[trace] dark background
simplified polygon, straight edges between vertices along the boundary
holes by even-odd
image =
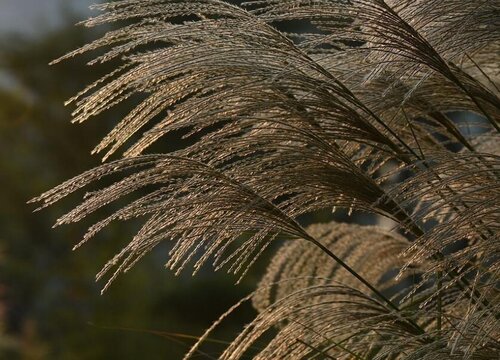
[[[207,268],[193,279],[188,271],[177,277],[162,267],[167,258],[168,244],[146,257],[126,276],[121,276],[106,294],[100,296],[101,283],[95,283],[94,276],[109,258],[129,241],[141,223],[126,223],[111,227],[86,246],[76,252],[71,251],[72,246],[80,239],[92,218],[79,224],[52,229],[53,221],[78,202],[80,194],[39,213],[31,213],[34,207],[26,204],[27,200],[71,177],[100,163],[100,157],[89,155],[91,150],[127,109],[117,109],[81,125],[70,125],[71,107],[65,108],[62,103],[110,68],[85,68],[86,55],[50,68],[48,62],[97,37],[102,30],[91,30],[72,25],[91,14],[87,8],[92,0],[0,0],[0,301],[0,359],[178,359],[194,341],[171,333],[199,336],[224,311],[251,291],[261,272],[258,265],[241,286],[234,286],[236,278]],[[219,340],[230,340],[242,324],[251,318],[253,311],[249,304],[225,323],[223,331],[213,335]],[[204,351],[217,354],[222,345],[208,345]]]

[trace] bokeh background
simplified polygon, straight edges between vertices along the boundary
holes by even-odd
[[[70,250],[92,223],[92,218],[80,224],[51,229],[55,220],[79,201],[81,193],[41,212],[32,214],[33,206],[25,204],[27,200],[71,177],[100,163],[100,157],[90,155],[90,151],[129,108],[117,108],[81,125],[71,125],[71,108],[63,107],[63,102],[108,71],[114,64],[89,68],[84,65],[90,56],[81,56],[54,66],[47,65],[50,61],[94,39],[107,29],[87,29],[73,24],[93,14],[87,9],[93,0],[0,0],[0,359],[179,359],[202,332],[228,308],[251,291],[262,274],[272,249],[252,269],[241,284],[235,285],[235,277],[206,268],[193,278],[188,270],[178,277],[163,268],[167,257],[168,243],[157,249],[143,260],[126,276],[121,276],[103,296],[99,295],[103,284],[94,282],[94,276],[109,258],[130,240],[141,224],[131,222],[110,227],[91,242],[76,252]],[[254,314],[250,304],[246,304],[225,322],[199,354],[199,358],[214,357]],[[159,150],[165,151],[179,146],[177,138],[163,140]],[[326,220],[332,214],[316,214],[317,220]],[[363,217],[362,222],[371,222],[375,220]]]

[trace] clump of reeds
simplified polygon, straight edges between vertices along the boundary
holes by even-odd
[[[57,225],[75,222],[116,200],[137,194],[134,200],[90,228],[76,248],[114,221],[143,217],[144,225],[127,246],[103,267],[97,278],[109,276],[104,288],[162,241],[173,242],[167,266],[178,272],[194,263],[194,272],[207,262],[241,276],[273,240],[285,239],[252,298],[259,313],[219,358],[241,359],[260,337],[273,327],[277,332],[255,358],[272,359],[492,359],[500,357],[499,308],[500,201],[499,98],[500,2],[480,0],[279,0],[250,1],[241,7],[215,0],[123,0],[94,6],[103,13],[83,23],[89,26],[117,23],[105,36],[61,58],[65,59],[84,52],[105,49],[91,64],[120,60],[122,65],[75,96],[74,122],[82,122],[133,97],[142,99],[93,150],[104,155],[103,160],[123,149],[123,158],[106,163],[66,182],[34,200],[44,207],[108,175],[117,180],[107,187],[86,194],[82,203],[57,221]],[[332,222],[303,227],[299,216],[324,209],[346,208],[373,213],[391,219],[396,224],[393,230]],[[167,134],[180,131],[193,142],[171,153],[150,154],[147,150]],[[468,121],[455,122],[451,112],[460,112]],[[290,31],[292,22],[302,28]],[[197,344],[187,356],[196,353]]]

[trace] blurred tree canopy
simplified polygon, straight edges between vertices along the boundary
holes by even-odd
[[[84,56],[53,67],[47,65],[50,61],[96,37],[90,30],[72,25],[77,20],[69,16],[66,26],[59,30],[41,34],[37,37],[5,36],[0,40],[0,190],[0,249],[2,256],[0,263],[0,295],[2,303],[0,308],[3,336],[0,340],[0,358],[15,359],[137,359],[179,359],[192,341],[183,338],[159,336],[138,330],[143,329],[199,335],[224,311],[251,291],[255,277],[250,273],[242,285],[234,286],[235,278],[208,269],[192,279],[188,272],[177,278],[163,268],[168,247],[161,248],[144,260],[127,276],[123,277],[104,295],[100,296],[100,284],[94,283],[94,276],[109,257],[131,237],[139,224],[129,223],[114,227],[100,235],[99,240],[74,253],[70,250],[86,230],[80,224],[52,230],[51,226],[67,207],[68,203],[34,214],[26,201],[55,185],[99,163],[101,159],[89,155],[90,150],[123,113],[126,108],[111,112],[84,125],[70,125],[70,109],[63,107],[63,102],[101,74],[106,68],[83,68],[88,59]],[[251,317],[253,311],[249,305],[225,322],[224,331],[230,332]],[[205,353],[216,352],[220,346],[204,347]],[[230,338],[223,332],[218,334],[218,339]],[[164,146],[176,146],[167,141]]]

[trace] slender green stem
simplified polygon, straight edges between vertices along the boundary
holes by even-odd
[[[315,239],[309,236],[305,239],[311,242],[322,250],[326,254],[333,259],[346,270],[368,288],[377,296],[387,304],[391,308],[400,314],[401,311],[397,305],[396,305],[365,279],[341,259],[335,255],[332,251]],[[408,318],[404,319],[415,329],[420,336],[426,333],[424,329],[419,326],[416,322]]]
[[[461,278],[459,274],[454,270],[452,269],[447,271],[447,275],[451,280],[457,279],[456,285],[463,291],[470,291],[471,295],[471,300],[474,304],[478,304],[478,299],[484,307],[492,311],[491,305],[487,299],[483,298],[481,294],[476,289],[472,288],[469,282],[465,278]],[[425,233],[401,207],[393,200],[389,200],[387,205],[395,210],[390,213],[398,220],[398,221],[415,235],[419,237],[424,235]],[[444,259],[444,255],[438,251],[430,257],[433,259],[438,261]],[[497,320],[500,318],[500,314],[494,312],[494,315]]]

